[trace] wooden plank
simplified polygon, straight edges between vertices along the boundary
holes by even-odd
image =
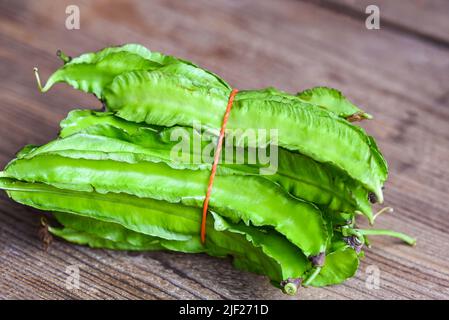
[[[386,26],[401,32],[412,34],[423,39],[426,39],[440,45],[449,46],[449,22],[447,18],[449,11],[449,2],[445,0],[416,0],[398,1],[378,0],[374,1],[366,0],[311,0],[318,4],[339,12],[361,18],[366,18],[365,10],[367,6],[373,4],[379,7],[381,14],[381,24],[385,23]]]
[[[446,49],[386,27],[378,31],[367,31],[362,21],[300,1],[198,1],[66,1],[5,1],[0,4],[0,73],[9,75],[0,79],[0,137],[0,165],[4,165],[25,143],[43,143],[56,136],[58,122],[76,106],[99,108],[99,103],[93,98],[61,85],[44,95],[38,94],[31,69],[37,64],[44,78],[60,64],[53,53],[60,48],[72,55],[117,43],[138,42],[156,50],[190,59],[217,72],[238,88],[252,88],[272,85],[292,92],[316,85],[327,85],[337,87],[375,116],[376,120],[363,125],[377,139],[390,165],[390,178],[385,192],[387,204],[396,208],[396,214],[379,218],[378,227],[397,229],[419,237],[418,247],[410,248],[389,239],[375,239],[356,277],[342,285],[320,289],[309,288],[301,291],[301,299],[448,298],[449,257],[440,253],[449,251],[448,221],[449,168],[444,165],[449,157],[449,56]],[[125,298],[129,299],[288,298],[270,286],[265,278],[234,270],[229,262],[204,256],[166,253],[147,253],[132,257],[125,253],[89,249],[56,241],[45,254],[41,249],[36,234],[38,226],[37,211],[14,204],[3,195],[0,199],[0,297],[5,298]],[[81,8],[81,29],[69,31],[64,28],[65,6],[76,3]],[[65,287],[67,265],[80,264],[82,290],[69,291]],[[374,264],[381,270],[381,287],[377,290],[366,289],[367,268]]]

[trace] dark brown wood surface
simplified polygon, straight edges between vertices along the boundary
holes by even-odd
[[[343,12],[348,15],[359,17],[364,16],[366,6],[373,4],[378,7],[382,15],[382,25],[398,32],[407,33],[421,38],[421,40],[432,42],[437,45],[442,45],[449,46],[449,21],[447,18],[449,11],[449,1],[445,0],[400,0],[396,1],[386,0],[378,0],[374,1],[368,0],[318,0],[320,1],[310,0],[317,2],[324,7],[339,12]]]
[[[80,107],[99,108],[99,103],[93,98],[60,84],[44,96],[38,92],[32,71],[38,65],[44,80],[60,63],[54,54],[58,48],[73,56],[109,45],[131,42],[141,43],[153,50],[184,57],[220,74],[237,88],[255,88],[270,86],[293,92],[317,85],[337,87],[376,118],[362,125],[378,140],[390,167],[390,177],[385,190],[386,204],[395,208],[395,214],[382,216],[376,223],[378,228],[391,228],[418,237],[417,247],[409,247],[389,238],[374,238],[356,277],[341,285],[318,289],[303,289],[295,299],[447,299],[449,295],[449,74],[448,22],[441,10],[447,9],[447,2],[435,0],[424,1],[430,9],[422,13],[419,1],[398,1],[402,5],[381,6],[381,30],[366,30],[364,9],[345,1],[331,6],[315,1],[252,1],[246,0],[224,1],[109,1],[103,0],[87,1],[33,1],[1,0],[0,8],[0,166],[5,165],[23,145],[40,144],[56,137],[59,122],[71,109]],[[10,201],[3,192],[0,196],[0,298],[23,298],[190,299],[288,298],[271,286],[266,278],[235,270],[229,261],[197,255],[161,252],[144,253],[138,255],[85,248],[56,240],[45,253],[38,238],[39,213]],[[65,8],[71,4],[79,5],[81,13],[81,30],[67,30]],[[66,287],[69,267],[76,265],[80,271],[80,288],[71,290]],[[380,288],[371,290],[368,285],[371,265],[380,270]],[[416,27],[411,20],[424,16],[423,25]],[[383,16],[389,22],[382,25]]]

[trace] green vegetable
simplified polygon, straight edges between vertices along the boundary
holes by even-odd
[[[75,110],[61,122],[60,137],[41,146],[26,145],[0,174],[0,187],[15,201],[39,209],[52,212],[59,225],[47,226],[49,232],[72,243],[115,250],[169,250],[190,253],[204,253],[217,257],[232,256],[236,268],[265,275],[287,294],[295,294],[300,287],[334,285],[354,276],[364,255],[362,249],[371,235],[386,235],[398,238],[413,246],[416,240],[399,232],[375,229],[359,229],[356,224],[356,216],[363,213],[371,223],[383,212],[393,211],[387,207],[373,215],[370,202],[383,202],[382,188],[388,173],[387,165],[373,137],[349,122],[373,118],[349,101],[342,93],[332,88],[316,87],[294,95],[272,88],[239,91],[235,97],[227,124],[224,143],[218,167],[212,167],[217,141],[232,88],[220,77],[188,61],[154,52],[134,43],[85,54],[73,59],[58,50],[58,55],[65,64],[48,79],[43,89],[36,69],[39,89],[44,92],[60,81],[82,91],[95,94],[110,112]],[[212,190],[206,220],[200,215],[207,190]],[[212,186],[209,181],[216,172]]]
[[[8,195],[17,202],[47,211],[57,211],[56,216],[63,223],[68,223],[68,230],[55,228],[49,229],[55,234],[80,244],[88,244],[94,247],[105,246],[116,249],[127,247],[136,250],[143,246],[145,251],[154,240],[153,236],[164,239],[159,244],[172,250],[188,252],[204,252],[216,256],[224,256],[229,254],[235,257],[235,265],[246,270],[268,275],[272,280],[279,282],[284,279],[301,277],[308,268],[310,264],[296,247],[290,244],[284,237],[269,231],[260,232],[244,225],[231,225],[214,213],[215,224],[209,219],[208,240],[205,248],[200,244],[198,232],[200,217],[197,210],[177,204],[173,204],[162,201],[139,198],[121,194],[69,191],[56,188],[37,183],[26,183],[8,178],[0,178],[0,187],[8,191]],[[85,217],[102,221],[103,225],[97,226],[90,220],[86,221]],[[82,216],[82,220],[74,219],[59,212]],[[133,231],[139,234],[129,234]],[[98,232],[99,228],[104,230]]]
[[[195,66],[193,72],[185,72],[186,66],[191,66],[189,62],[171,63],[178,59],[150,52],[137,45],[138,56],[134,44],[122,47],[105,49],[97,53],[86,54],[72,60],[51,76],[43,90],[48,90],[55,82],[64,81],[75,87],[87,92],[92,92],[105,102],[108,108],[127,120],[165,126],[181,125],[191,126],[194,121],[198,121],[207,128],[218,131],[230,91],[229,85],[216,85],[224,81]],[[386,163],[374,142],[361,128],[352,126],[342,119],[335,117],[333,112],[348,117],[353,111],[361,117],[370,117],[366,113],[362,112],[337,91],[316,88],[300,94],[300,99],[273,89],[267,89],[260,91],[242,91],[237,94],[228,125],[228,129],[270,129],[275,128],[279,130],[278,142],[280,146],[303,153],[318,161],[331,163],[348,173],[354,179],[361,182],[366,188],[375,193],[379,202],[383,203],[382,186],[388,176]],[[129,58],[130,64],[124,63],[130,54],[137,55],[141,60],[137,63],[133,63],[134,59]],[[141,66],[149,62],[167,66],[162,68]],[[257,141],[249,141],[248,145],[257,146]],[[323,106],[330,111],[312,106]],[[307,100],[315,104],[301,102]],[[345,149],[345,153],[338,152]]]
[[[375,193],[381,203],[383,201],[382,186],[387,176],[387,168],[384,160],[373,141],[361,128],[355,126],[325,110],[310,107],[299,100],[291,104],[261,99],[245,99],[245,92],[238,92],[227,126],[230,130],[261,129],[269,130],[274,128],[278,130],[277,142],[281,147],[302,153],[318,161],[331,163],[344,171],[355,180],[359,181],[369,190]],[[206,129],[219,130],[229,92],[222,90],[208,89],[196,86],[181,74],[176,76],[159,72],[136,71],[117,76],[112,83],[104,92],[104,99],[108,108],[119,116],[130,121],[166,126],[182,125],[191,126],[194,121],[199,121]],[[260,146],[257,140],[239,140],[252,147]],[[339,150],[345,150],[344,154]]]
[[[168,129],[153,127],[146,127],[123,120],[107,113],[98,113],[87,110],[78,110],[71,112],[67,119],[62,121],[61,139],[56,140],[36,149],[24,156],[17,156],[29,158],[42,153],[56,153],[66,157],[105,160],[112,160],[130,162],[146,161],[163,162],[174,168],[181,169],[203,169],[210,170],[210,163],[204,162],[198,163],[192,160],[201,156],[193,146],[192,140],[200,136],[190,128],[172,128]],[[329,210],[333,212],[363,212],[372,222],[372,213],[368,198],[368,192],[359,184],[335,168],[326,164],[320,164],[305,156],[282,149],[278,149],[278,167],[276,173],[259,176],[279,184],[294,196],[316,204],[324,210]],[[224,162],[218,168],[218,175],[259,175],[259,170],[265,166],[260,163],[238,165],[234,159],[231,164]],[[188,136],[189,145],[186,149],[192,153],[183,163],[173,163],[171,152],[179,142],[170,140],[170,134],[179,129],[184,134]],[[247,159],[249,155],[245,154],[242,158]],[[207,140],[204,147],[211,141]]]
[[[110,240],[106,238],[102,238],[95,234],[85,232],[85,231],[74,230],[69,228],[61,228],[49,227],[49,232],[54,235],[64,239],[69,242],[81,245],[87,245],[92,248],[102,248],[114,250],[121,250],[136,251],[143,250],[147,251],[156,250],[161,250],[165,247],[160,246],[158,242],[153,243],[149,242],[138,246],[125,242],[118,242]],[[77,219],[81,219],[78,216]]]
[[[40,182],[66,189],[88,192],[94,190],[100,193],[126,193],[142,197],[177,202],[187,205],[201,207],[203,202],[209,175],[208,171],[194,170],[175,170],[163,163],[144,162],[130,163],[107,160],[92,160],[67,158],[56,155],[42,155],[27,159],[19,159],[9,164],[5,171],[9,177],[28,182]],[[252,224],[256,226],[271,226],[284,235],[293,243],[299,247],[307,256],[316,255],[325,250],[327,235],[321,213],[317,208],[307,203],[288,196],[280,187],[256,176],[217,176],[214,183],[214,191],[210,200],[211,209],[216,211],[235,222],[242,220],[247,224]],[[240,186],[240,191],[237,197],[233,192],[236,184]]]
[[[346,246],[334,251],[329,253],[326,257],[326,264],[321,268],[320,272],[309,285],[319,287],[331,285],[338,284],[351,277],[355,275],[359,265],[359,260],[358,255],[354,249],[348,246]]]
[[[272,232],[259,232],[253,228],[240,224],[234,225],[227,222],[217,214],[213,212],[214,226],[215,230],[208,230],[212,240],[207,242],[205,246],[200,246],[198,237],[195,241],[176,241],[160,239],[131,231],[118,224],[106,222],[94,219],[59,212],[55,212],[56,219],[65,226],[61,229],[50,227],[50,232],[71,242],[90,246],[94,248],[105,248],[117,250],[142,250],[146,251],[166,249],[192,253],[206,252],[211,255],[224,256],[231,253],[234,258],[234,264],[244,270],[253,271],[252,263],[272,265],[268,257],[278,261],[283,271],[282,279],[298,279],[298,266],[303,274],[312,270],[310,264],[290,245],[281,237]],[[354,275],[358,266],[358,256],[354,250],[340,240],[336,240],[327,256],[325,265],[317,276],[309,285],[314,286],[322,286],[340,283]],[[192,242],[197,244],[191,247]],[[258,273],[265,274],[264,270]],[[291,253],[286,249],[291,248]]]
[[[152,71],[161,69],[165,72],[171,72],[184,75],[198,84],[219,88],[230,89],[230,87],[225,81],[209,71],[201,68],[191,62],[171,56],[167,56],[157,52],[153,52],[138,44],[125,44],[127,45],[106,48],[94,53],[87,53],[73,59],[58,50],[58,56],[63,60],[64,65],[51,75],[42,91],[46,93],[55,83],[65,82],[77,89],[95,94],[98,98],[102,98],[102,90],[111,83],[114,77],[123,73],[131,71],[144,70]],[[332,88],[318,87],[306,90],[297,94],[298,97],[271,87],[256,92],[258,96],[261,92],[265,92],[267,98],[280,101],[280,99],[296,100],[297,98],[312,103],[312,107],[318,106],[329,110],[345,118],[358,115],[362,118],[371,119],[370,115],[357,108],[338,91]]]
[[[321,106],[324,108],[332,111],[336,114],[341,117],[349,120],[356,121],[364,119],[372,119],[372,116],[368,114],[361,110],[348,100],[341,92],[337,90],[332,88],[322,87],[314,87],[316,88],[308,89],[298,93],[297,95],[301,100]]]
[[[176,65],[176,71],[195,80],[197,82],[224,88],[230,88],[225,82],[210,72],[204,70],[187,61],[181,60],[171,56],[166,56],[156,52],[152,52],[140,45],[136,44],[129,44],[122,46],[106,48],[96,53],[88,53],[73,59],[65,59],[65,64],[50,77],[45,85],[41,90],[44,92],[48,91],[55,83],[62,82],[66,82],[75,88],[85,92],[94,93],[98,98],[102,98],[102,92],[105,86],[111,83],[114,77],[125,72],[139,70],[157,70],[163,68],[168,72],[172,69],[172,65]]]
[[[84,216],[60,212],[54,212],[53,215],[60,224],[64,226],[63,230],[55,227],[50,227],[49,230],[59,236],[63,234],[66,236],[75,236],[75,234],[82,233],[79,239],[93,239],[93,242],[84,243],[76,242],[79,244],[88,244],[92,247],[105,247],[102,245],[95,245],[96,240],[103,239],[101,240],[111,244],[116,244],[121,247],[113,248],[109,247],[107,248],[122,250],[161,250],[163,247],[160,242],[165,239],[160,238],[136,232],[126,228],[120,224],[112,222],[108,222],[101,220]],[[56,232],[60,232],[60,234],[55,233]]]
[[[310,264],[300,252],[282,237],[268,230],[261,232],[243,224],[231,224],[213,212],[214,223],[210,223],[208,230],[209,240],[205,247],[201,245],[196,230],[197,224],[190,224],[193,228],[187,235],[192,236],[187,240],[161,239],[127,229],[130,225],[124,219],[120,225],[116,219],[110,221],[92,218],[96,213],[78,216],[55,211],[55,217],[66,227],[62,229],[51,227],[50,231],[54,234],[72,242],[88,245],[95,248],[103,248],[123,250],[159,250],[163,248],[179,251],[194,253],[205,252],[214,256],[221,256],[232,255],[236,266],[245,270],[265,274],[270,270],[272,280],[279,282],[283,279],[298,278],[310,270]],[[69,192],[56,189],[39,184],[26,184],[3,178],[0,182],[0,186],[8,190],[8,194],[17,201],[44,210],[64,210],[65,206],[57,205],[66,202],[63,197],[83,198],[86,194],[78,192]],[[338,273],[336,278],[331,274],[324,273],[319,276],[320,281],[339,282],[351,276],[338,266],[331,264],[322,270],[338,269],[333,273]],[[121,201],[119,196],[89,194],[88,197],[98,198],[102,201],[110,201],[117,210],[121,211]],[[182,214],[192,220],[199,220],[195,211],[192,215],[183,208]],[[135,201],[124,200],[127,206]],[[319,285],[316,279],[311,285]],[[357,270],[356,263],[351,270]],[[170,206],[171,210],[180,206]],[[334,256],[334,252],[327,256]]]

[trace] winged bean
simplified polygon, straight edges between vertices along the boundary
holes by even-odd
[[[111,114],[99,113],[88,110],[79,110],[71,112],[67,119],[62,121],[61,139],[53,141],[27,154],[26,158],[30,158],[37,154],[56,152],[67,157],[97,159],[107,159],[130,162],[145,161],[164,162],[173,168],[184,169],[210,169],[210,163],[206,162],[197,163],[192,160],[202,157],[193,146],[193,136],[197,133],[189,128],[180,128],[188,137],[191,144],[187,150],[192,153],[184,163],[174,163],[170,153],[178,142],[170,139],[171,133],[179,128],[164,128],[143,126],[120,119]],[[274,174],[259,176],[281,185],[284,189],[296,197],[312,202],[324,209],[336,212],[353,212],[358,210],[362,212],[372,221],[372,213],[368,198],[368,192],[361,185],[332,166],[327,164],[320,164],[305,156],[282,149],[278,149],[278,168]],[[223,160],[218,168],[218,174],[258,175],[261,167],[261,163],[238,165],[234,159],[230,165]],[[205,145],[211,141],[204,141]],[[76,151],[89,151],[88,153]],[[244,154],[245,159],[249,158]]]
[[[106,48],[99,52],[86,54],[74,59],[67,63],[50,78],[43,90],[48,90],[55,82],[64,81],[87,92],[94,92],[109,108],[128,120],[171,126],[177,124],[190,126],[193,120],[198,120],[210,128],[218,130],[230,90],[229,86],[220,78],[186,61],[152,52],[138,45],[126,45],[122,47]],[[250,97],[254,92],[241,92],[237,96],[228,128],[238,129],[255,128],[279,128],[279,144],[283,147],[303,153],[321,162],[330,162],[346,172],[376,194],[379,202],[384,201],[381,188],[387,176],[387,168],[386,163],[373,141],[362,129],[326,116],[326,110],[310,107],[316,104],[330,110],[327,115],[336,114],[346,117],[370,118],[369,115],[361,111],[336,90],[324,88],[314,88],[300,93],[298,100],[271,89],[271,97],[267,99],[245,99],[245,95]],[[345,150],[345,153],[337,153],[336,150]],[[305,104],[303,100],[307,100],[313,104]],[[280,97],[282,101],[274,101]]]
[[[68,158],[57,155],[42,155],[27,159],[19,159],[9,164],[5,171],[9,176],[23,181],[40,182],[67,189],[82,191],[90,191],[94,190],[100,193],[112,192],[133,194],[137,196],[182,203],[186,205],[202,207],[209,174],[207,171],[195,170],[174,170],[164,163],[143,162],[135,163],[127,163],[108,160],[94,160]],[[256,176],[217,176],[214,185],[214,189],[210,201],[211,208],[235,222],[242,220],[247,224],[251,223],[256,226],[272,226],[300,248],[308,256],[316,255],[325,250],[327,239],[327,234],[324,221],[320,210],[312,205],[298,199],[292,198],[280,187]],[[233,193],[236,183],[241,190],[238,195]]]
[[[151,51],[139,45],[131,44],[85,54],[73,59],[58,51],[64,65],[51,75],[43,89],[36,69],[39,89],[44,92],[60,81],[82,91],[95,94],[110,112],[74,111],[62,122],[59,138],[42,146],[25,146],[0,174],[0,187],[17,202],[43,210],[51,211],[62,227],[49,227],[50,233],[74,243],[117,250],[169,250],[192,253],[202,252],[219,257],[232,256],[234,265],[238,268],[266,275],[287,293],[294,294],[299,286],[325,286],[339,283],[354,275],[364,254],[361,250],[369,235],[389,235],[414,245],[415,239],[394,231],[379,229],[361,229],[356,226],[355,214],[362,213],[372,222],[385,208],[373,216],[370,202],[383,202],[382,188],[388,174],[387,164],[372,136],[350,122],[372,118],[369,114],[358,108],[340,92],[331,88],[317,87],[300,92],[295,95],[272,88],[239,91],[235,98],[225,131],[225,146],[212,189],[207,185],[212,167],[212,157],[203,157],[215,151],[217,138],[232,88],[220,77],[188,61]],[[201,214],[207,188],[212,191],[208,209],[210,214],[206,224],[207,242],[202,242],[199,233]],[[254,159],[254,147],[276,157],[276,170],[271,168],[259,151]],[[268,139],[246,134],[248,129],[269,132]],[[227,149],[227,142],[234,142],[234,147]],[[254,163],[240,163],[251,158]]]
[[[281,147],[300,152],[318,161],[331,163],[344,171],[355,180],[359,181],[369,190],[377,195],[379,202],[383,202],[382,186],[387,176],[387,168],[386,163],[372,140],[363,130],[336,116],[332,112],[317,108],[311,108],[300,101],[290,104],[260,99],[245,99],[246,92],[237,94],[226,128],[237,130],[252,128],[269,130],[274,128],[278,130],[277,142]],[[126,73],[116,77],[109,87],[104,92],[104,98],[109,109],[126,120],[164,126],[172,126],[176,125],[191,126],[194,121],[198,121],[209,130],[219,130],[228,96],[228,91],[195,87],[189,79],[179,75],[170,75],[159,72],[136,71]],[[241,140],[252,147],[258,147],[258,140]]]
[[[233,255],[235,266],[254,272],[266,274],[273,280],[279,282],[284,279],[301,277],[310,268],[310,264],[302,253],[282,236],[269,231],[261,232],[247,226],[229,224],[215,213],[207,225],[210,239],[205,247],[199,242],[198,231],[199,216],[197,210],[185,206],[120,194],[100,194],[96,192],[84,192],[64,190],[37,183],[26,183],[8,178],[0,178],[0,187],[7,190],[9,196],[16,201],[42,210],[55,211],[57,217],[70,226],[67,230],[51,229],[54,233],[72,241],[89,244],[93,246],[106,246],[116,249],[137,249],[142,246],[151,248],[155,236],[161,236],[160,244],[167,249],[188,252],[204,252],[216,256]],[[100,220],[103,226],[91,223],[86,224],[86,218]],[[171,235],[174,230],[185,237],[174,239]],[[160,230],[156,233],[148,230],[154,230],[153,224],[155,220]],[[139,232],[132,236],[133,241],[121,241],[129,238],[129,232]],[[149,241],[134,241],[138,237],[149,237]],[[71,218],[66,214],[82,216],[81,220]],[[107,229],[99,233],[97,229],[102,227]],[[92,230],[93,226],[96,230],[91,234],[86,230]],[[121,213],[134,212],[132,216]],[[159,219],[150,219],[150,215],[155,216]],[[135,227],[138,220],[139,228]]]
[[[314,88],[305,90],[296,94],[300,99],[313,104],[318,105],[333,112],[339,116],[346,119],[354,121],[365,119],[372,119],[371,115],[363,111],[356,106],[347,99],[341,92],[337,90],[332,88],[322,87],[314,87]]]
[[[64,82],[79,90],[95,94],[98,98],[102,98],[102,94],[105,87],[112,81],[114,77],[124,72],[136,70],[157,70],[163,68],[168,72],[176,72],[187,76],[196,83],[206,83],[210,86],[214,86],[225,88],[230,88],[224,81],[212,73],[199,68],[190,62],[156,52],[152,52],[143,46],[136,44],[128,44],[123,46],[107,48],[94,53],[87,53],[82,55],[67,62],[63,66],[50,76],[46,84],[41,90],[44,92],[48,91],[55,83]]]

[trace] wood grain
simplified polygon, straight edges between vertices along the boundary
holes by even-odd
[[[321,5],[330,9],[357,17],[362,17],[366,18],[365,10],[368,5],[374,4],[379,7],[381,16],[381,25],[384,25],[391,29],[421,38],[422,40],[432,42],[436,45],[449,46],[449,22],[446,17],[449,12],[449,2],[445,0],[416,0],[398,1],[378,0],[374,1],[368,0],[320,0]]]
[[[376,227],[396,229],[418,237],[418,246],[411,248],[387,238],[374,238],[356,277],[341,285],[319,289],[303,289],[297,299],[449,299],[449,209],[449,49],[426,40],[411,32],[400,32],[387,26],[375,31],[365,29],[364,20],[343,11],[331,10],[311,1],[201,1],[105,1],[15,1],[0,1],[0,165],[5,165],[24,144],[42,144],[56,136],[59,122],[74,107],[99,108],[99,103],[93,98],[60,84],[44,96],[37,91],[31,68],[38,64],[43,78],[60,65],[54,54],[58,48],[73,56],[112,44],[135,42],[144,44],[153,50],[184,57],[220,74],[237,88],[254,88],[270,86],[293,92],[317,85],[337,87],[376,118],[363,125],[378,141],[389,163],[391,175],[385,190],[386,204],[395,207],[395,213],[378,219]],[[288,298],[272,287],[265,278],[233,269],[229,261],[204,256],[162,252],[144,253],[139,255],[86,248],[57,241],[45,253],[37,236],[39,212],[13,203],[2,193],[0,200],[0,298],[74,299],[283,299]],[[70,4],[79,5],[81,12],[81,30],[65,30],[65,7]],[[66,289],[67,266],[80,265],[80,290]],[[373,265],[379,268],[381,276],[380,289],[367,289],[367,268]],[[411,17],[418,15],[419,6],[408,5],[404,12]],[[425,33],[442,38],[437,30],[426,28]],[[435,24],[445,26],[445,22],[436,13]]]

